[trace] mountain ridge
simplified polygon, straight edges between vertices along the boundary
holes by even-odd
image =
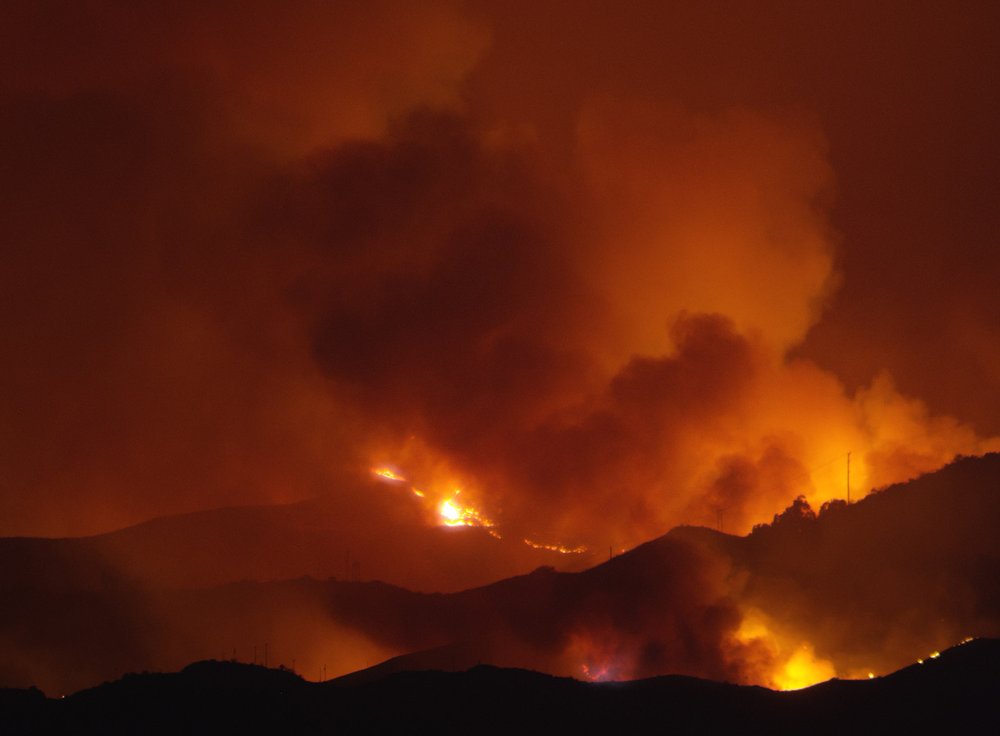
[[[127,671],[175,668],[193,660],[237,652],[241,660],[270,643],[272,662],[297,663],[311,673],[328,664],[333,676],[404,655],[407,668],[420,669],[422,653],[450,646],[462,646],[462,662],[517,666],[580,676],[583,668],[611,677],[643,677],[669,672],[748,682],[768,682],[803,641],[811,646],[809,657],[843,672],[883,673],[968,636],[1000,636],[1000,541],[992,531],[1000,525],[1000,455],[959,460],[941,471],[869,496],[850,506],[831,505],[817,516],[794,503],[770,525],[742,538],[695,526],[679,528],[582,572],[558,572],[548,567],[451,593],[420,593],[387,583],[306,578],[171,589],[112,586],[98,591],[30,590],[11,595],[0,613],[0,640],[9,655],[0,668],[0,685],[41,684],[48,692],[67,692]]]
[[[47,699],[37,691],[0,690],[0,727],[13,736],[67,732],[136,733],[262,733],[379,732],[428,727],[439,733],[510,733],[550,733],[559,728],[582,733],[638,733],[667,728],[676,733],[698,733],[747,729],[777,733],[842,733],[848,730],[866,733],[931,726],[959,731],[996,721],[996,694],[1000,692],[1000,640],[976,640],[944,651],[937,659],[870,681],[832,681],[789,693],[671,675],[623,683],[589,683],[526,670],[479,665],[461,672],[393,672],[378,680],[308,682],[292,672],[246,664],[212,661],[192,663],[177,673],[135,674],[58,699]]]

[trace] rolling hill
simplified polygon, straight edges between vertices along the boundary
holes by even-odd
[[[176,669],[195,659],[221,658],[262,662],[265,656],[317,679],[324,667],[331,677],[397,657],[390,669],[462,668],[479,663],[600,679],[644,678],[669,673],[742,683],[795,684],[789,673],[808,665],[812,681],[835,675],[885,674],[970,636],[1000,637],[1000,480],[1000,455],[962,459],[937,472],[875,493],[852,505],[833,504],[816,514],[800,501],[745,538],[700,528],[682,527],[590,569],[573,573],[546,568],[454,593],[417,593],[387,583],[299,578],[266,582],[247,581],[200,587],[161,587],[123,584],[96,588],[73,587],[12,589],[0,611],[0,644],[8,654],[0,668],[0,685],[38,685],[51,694],[66,693],[131,671]]]
[[[39,691],[0,691],[0,730],[12,736],[49,733],[162,734],[273,734],[426,732],[431,733],[730,733],[744,731],[778,734],[793,733],[981,732],[997,722],[1000,687],[1000,641],[980,640],[944,652],[938,659],[869,681],[832,681],[792,693],[672,676],[622,683],[589,683],[523,670],[478,666],[463,672],[405,672],[363,681],[307,682],[287,671],[227,662],[198,662],[174,674],[138,674],[60,699],[46,699]]]

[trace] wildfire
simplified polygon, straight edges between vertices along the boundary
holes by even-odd
[[[587,552],[588,548],[582,545],[570,548],[560,545],[539,543],[525,538],[523,540],[524,544],[532,548],[556,552],[562,554],[582,554]]]
[[[424,506],[435,515],[435,520],[438,525],[454,527],[459,526],[482,527],[487,528],[493,537],[501,538],[493,528],[496,524],[479,509],[463,499],[459,500],[463,489],[454,487],[449,493],[445,494],[433,489],[424,490],[415,486],[410,486],[410,491],[413,496],[423,500]],[[398,483],[407,483],[407,478],[386,465],[371,468],[371,473],[380,479]]]
[[[831,662],[817,657],[811,644],[803,643],[788,659],[784,664],[773,676],[775,685],[782,690],[798,690],[830,679],[836,676],[836,672]]]
[[[396,482],[406,482],[406,478],[398,474],[388,467],[383,467],[379,468],[372,468],[371,471],[374,475],[383,479]]]
[[[609,674],[608,669],[606,666],[592,671],[588,664],[584,663],[581,667],[581,672],[585,679],[592,682],[602,682],[609,679]]]
[[[441,502],[439,509],[439,514],[444,520],[446,525],[459,525],[462,521],[462,510],[457,507],[451,499]]]
[[[491,527],[495,526],[494,522],[485,517],[480,511],[472,506],[458,504],[457,499],[461,493],[461,489],[455,489],[452,497],[440,502],[437,509],[442,524],[448,526],[474,526]]]
[[[958,646],[962,646],[967,644],[975,640],[975,637],[967,636],[961,640],[958,644]],[[930,659],[938,659],[941,655],[940,651],[935,650],[930,653],[927,658]],[[920,658],[916,660],[917,664],[923,665],[925,662],[925,658]]]
[[[796,644],[792,644],[769,627],[764,614],[755,610],[751,610],[746,613],[736,634],[737,640],[743,643],[752,643],[763,644],[772,654],[774,661],[769,677],[771,687],[781,690],[797,690],[834,678],[837,674],[833,663],[817,656],[811,643],[801,641]]]
[[[496,528],[497,524],[480,509],[462,496],[463,490],[452,483],[449,491],[443,492],[435,485],[409,485],[410,494],[421,500],[424,507],[437,525],[452,527],[477,527],[485,529],[490,535],[498,539],[503,538]],[[532,548],[567,555],[584,554],[590,550],[584,545],[571,547],[558,544],[538,542],[525,538],[522,543]],[[369,471],[380,480],[401,484],[409,484],[407,478],[397,470],[395,465],[374,465]],[[452,477],[450,473],[438,473],[439,476]]]
[[[608,631],[579,630],[571,634],[564,652],[569,672],[578,672],[581,679],[593,682],[619,681],[632,679],[635,675],[631,665],[632,657],[629,645]]]

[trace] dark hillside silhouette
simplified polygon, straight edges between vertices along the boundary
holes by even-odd
[[[92,537],[56,539],[0,537],[0,590],[56,591],[75,590],[103,591],[126,587],[205,587],[247,580],[265,581],[304,577],[349,579],[353,562],[359,562],[361,578],[405,583],[416,590],[453,591],[480,585],[546,564],[583,567],[589,558],[529,547],[515,539],[498,540],[481,528],[428,527],[423,521],[400,513],[396,518],[374,503],[371,508],[331,496],[293,504],[226,508],[155,519],[132,527]],[[387,489],[371,483],[359,487],[354,494],[378,496],[384,506]]]
[[[622,683],[586,683],[523,670],[478,666],[464,672],[415,672],[390,674],[368,680],[309,683],[287,672],[221,662],[199,662],[175,674],[136,674],[56,701],[30,691],[0,691],[0,730],[7,734],[91,733],[112,734],[234,733],[249,734],[376,733],[422,732],[433,733],[735,733],[739,732],[816,734],[914,732],[981,732],[1000,717],[1000,641],[981,639],[944,652],[939,658],[872,681],[833,681],[797,692],[784,693],[675,676]]]

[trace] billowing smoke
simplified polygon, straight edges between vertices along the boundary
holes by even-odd
[[[391,115],[421,104],[457,105],[457,84],[485,44],[484,31],[443,3],[401,10],[398,3],[376,3],[363,11],[305,3],[223,4],[212,8],[155,3],[132,9],[99,2],[69,8],[57,3],[13,3],[0,10],[3,165],[0,169],[4,250],[0,430],[0,529],[5,533],[76,534],[103,531],[165,513],[314,496],[334,486],[355,433],[312,360],[302,320],[289,310],[287,273],[304,267],[262,250],[252,209],[272,171],[294,165],[302,153],[352,137],[381,135]]]
[[[491,519],[518,536],[569,543],[632,545],[679,523],[727,523],[731,530],[744,532],[801,493],[819,502],[846,494],[846,454],[852,450],[855,493],[932,469],[956,455],[995,446],[951,418],[929,418],[919,403],[898,394],[884,375],[851,397],[834,377],[809,362],[785,357],[818,315],[836,275],[823,205],[829,178],[820,135],[795,121],[734,112],[712,119],[673,111],[608,131],[589,121],[579,143],[582,178],[569,184],[546,176],[545,152],[495,136],[465,118],[419,113],[397,122],[384,141],[343,146],[311,158],[296,175],[279,180],[271,232],[305,262],[319,264],[300,276],[295,293],[312,325],[313,349],[333,388],[361,417],[357,440],[374,461],[394,461],[423,486],[462,486]]]
[[[362,11],[307,3],[126,8],[84,5],[52,22],[40,4],[4,10],[2,218],[9,268],[4,269],[0,518],[3,533],[81,533],[103,530],[167,512],[332,494],[357,495],[369,522],[406,499],[360,493],[356,479],[374,465],[393,464],[434,502],[460,492],[500,534],[550,544],[628,547],[681,523],[708,523],[742,533],[802,493],[814,504],[846,494],[846,453],[855,494],[935,468],[956,455],[998,447],[995,439],[895,388],[891,374],[849,366],[850,384],[809,357],[808,348],[842,312],[837,295],[857,281],[878,293],[878,279],[853,268],[857,238],[869,246],[885,224],[857,213],[854,187],[868,147],[855,145],[870,116],[840,110],[858,81],[897,90],[842,61],[829,68],[803,62],[818,47],[840,54],[837,38],[813,29],[815,45],[775,46],[773,35],[796,27],[781,7],[716,25],[709,11],[653,11],[646,22],[588,9],[571,28],[542,10],[518,37],[507,11],[444,2],[420,6],[383,2]],[[570,70],[550,39],[561,38],[581,66]],[[904,53],[882,45],[866,57],[879,69],[880,54]],[[782,63],[749,52],[782,47]],[[959,38],[971,30],[921,20]],[[692,46],[690,30],[722,29]],[[952,377],[956,367],[927,360]],[[935,396],[932,406],[962,406]]]

